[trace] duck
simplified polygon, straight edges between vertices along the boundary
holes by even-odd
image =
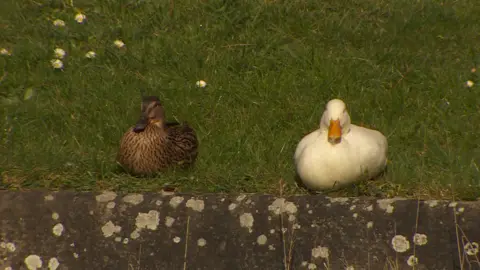
[[[116,160],[126,171],[134,175],[152,175],[173,167],[181,167],[185,168],[194,164],[198,154],[198,141],[195,130],[186,123],[172,122],[166,122],[165,111],[163,106],[158,96],[143,96],[141,106],[141,115],[137,122],[125,132],[121,140]]]
[[[306,188],[314,191],[335,190],[359,181],[376,177],[384,171],[387,165],[387,155],[388,145],[387,138],[379,131],[352,124],[345,102],[339,99],[333,99],[328,102],[321,118],[319,128],[303,137],[297,145],[294,155],[296,172],[302,183]]]

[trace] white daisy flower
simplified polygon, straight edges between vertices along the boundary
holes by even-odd
[[[93,51],[88,51],[85,55],[86,58],[92,59],[96,57],[96,53]]]
[[[120,40],[116,40],[115,39],[114,44],[117,48],[121,48],[125,46],[124,42]]]
[[[66,54],[66,52],[64,50],[60,48],[56,48],[54,51],[55,55],[58,59],[63,59]]]
[[[75,20],[79,23],[81,24],[82,23],[86,20],[86,15],[85,15],[81,13],[77,13],[75,16]]]
[[[59,27],[63,27],[65,26],[65,22],[63,20],[59,19],[55,19],[53,22],[53,25]]]
[[[196,82],[196,86],[201,88],[205,88],[207,85],[207,83],[205,81],[201,80],[200,80]]]
[[[59,59],[52,59],[51,62],[51,66],[52,64],[53,68],[58,69],[62,69],[63,67],[63,62]]]
[[[5,48],[1,48],[0,51],[0,55],[4,55],[9,56],[11,55],[11,52]]]
[[[473,81],[469,80],[466,82],[466,86],[470,88],[471,87],[473,87],[474,83]]]

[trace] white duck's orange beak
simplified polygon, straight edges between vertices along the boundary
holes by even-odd
[[[328,141],[332,144],[337,144],[341,142],[342,130],[340,123],[340,122],[339,118],[338,120],[330,120],[330,123],[328,131]]]

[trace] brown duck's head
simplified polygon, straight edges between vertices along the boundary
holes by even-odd
[[[158,97],[156,96],[146,96],[142,98],[141,113],[140,119],[137,122],[134,127],[134,132],[143,132],[148,125],[155,125],[159,127],[163,127],[164,121],[165,114],[164,113],[164,109]]]

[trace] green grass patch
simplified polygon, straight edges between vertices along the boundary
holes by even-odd
[[[390,162],[387,173],[380,179],[361,183],[336,193],[343,195],[405,196],[472,199],[480,196],[480,103],[479,72],[470,71],[480,62],[480,5],[474,1],[382,1],[378,0],[334,1],[172,1],[85,1],[18,1],[9,0],[0,2],[0,48],[6,48],[11,55],[0,55],[0,161],[3,189],[38,188],[90,190],[110,189],[126,191],[160,190],[165,184],[179,186],[182,191],[225,192],[278,192],[280,178],[286,182],[284,193],[302,193],[294,181],[293,153],[299,140],[317,127],[326,102],[333,98],[341,98],[347,103],[353,122],[376,128],[388,137]],[[196,129],[200,143],[199,156],[195,167],[187,171],[171,171],[150,179],[130,177],[117,169],[115,157],[121,136],[139,117],[141,90],[150,95],[158,95],[165,105],[168,120],[187,121]],[[50,63],[58,46],[66,51],[63,70],[55,70]],[[87,20],[81,24],[73,20],[77,12],[85,13]],[[113,45],[116,38],[127,44],[122,50]],[[196,80],[206,80],[207,88],[196,88]],[[64,20],[65,27],[54,27],[54,19]],[[95,58],[89,59],[84,56],[90,50],[97,52]],[[477,84],[466,88],[468,79]]]

